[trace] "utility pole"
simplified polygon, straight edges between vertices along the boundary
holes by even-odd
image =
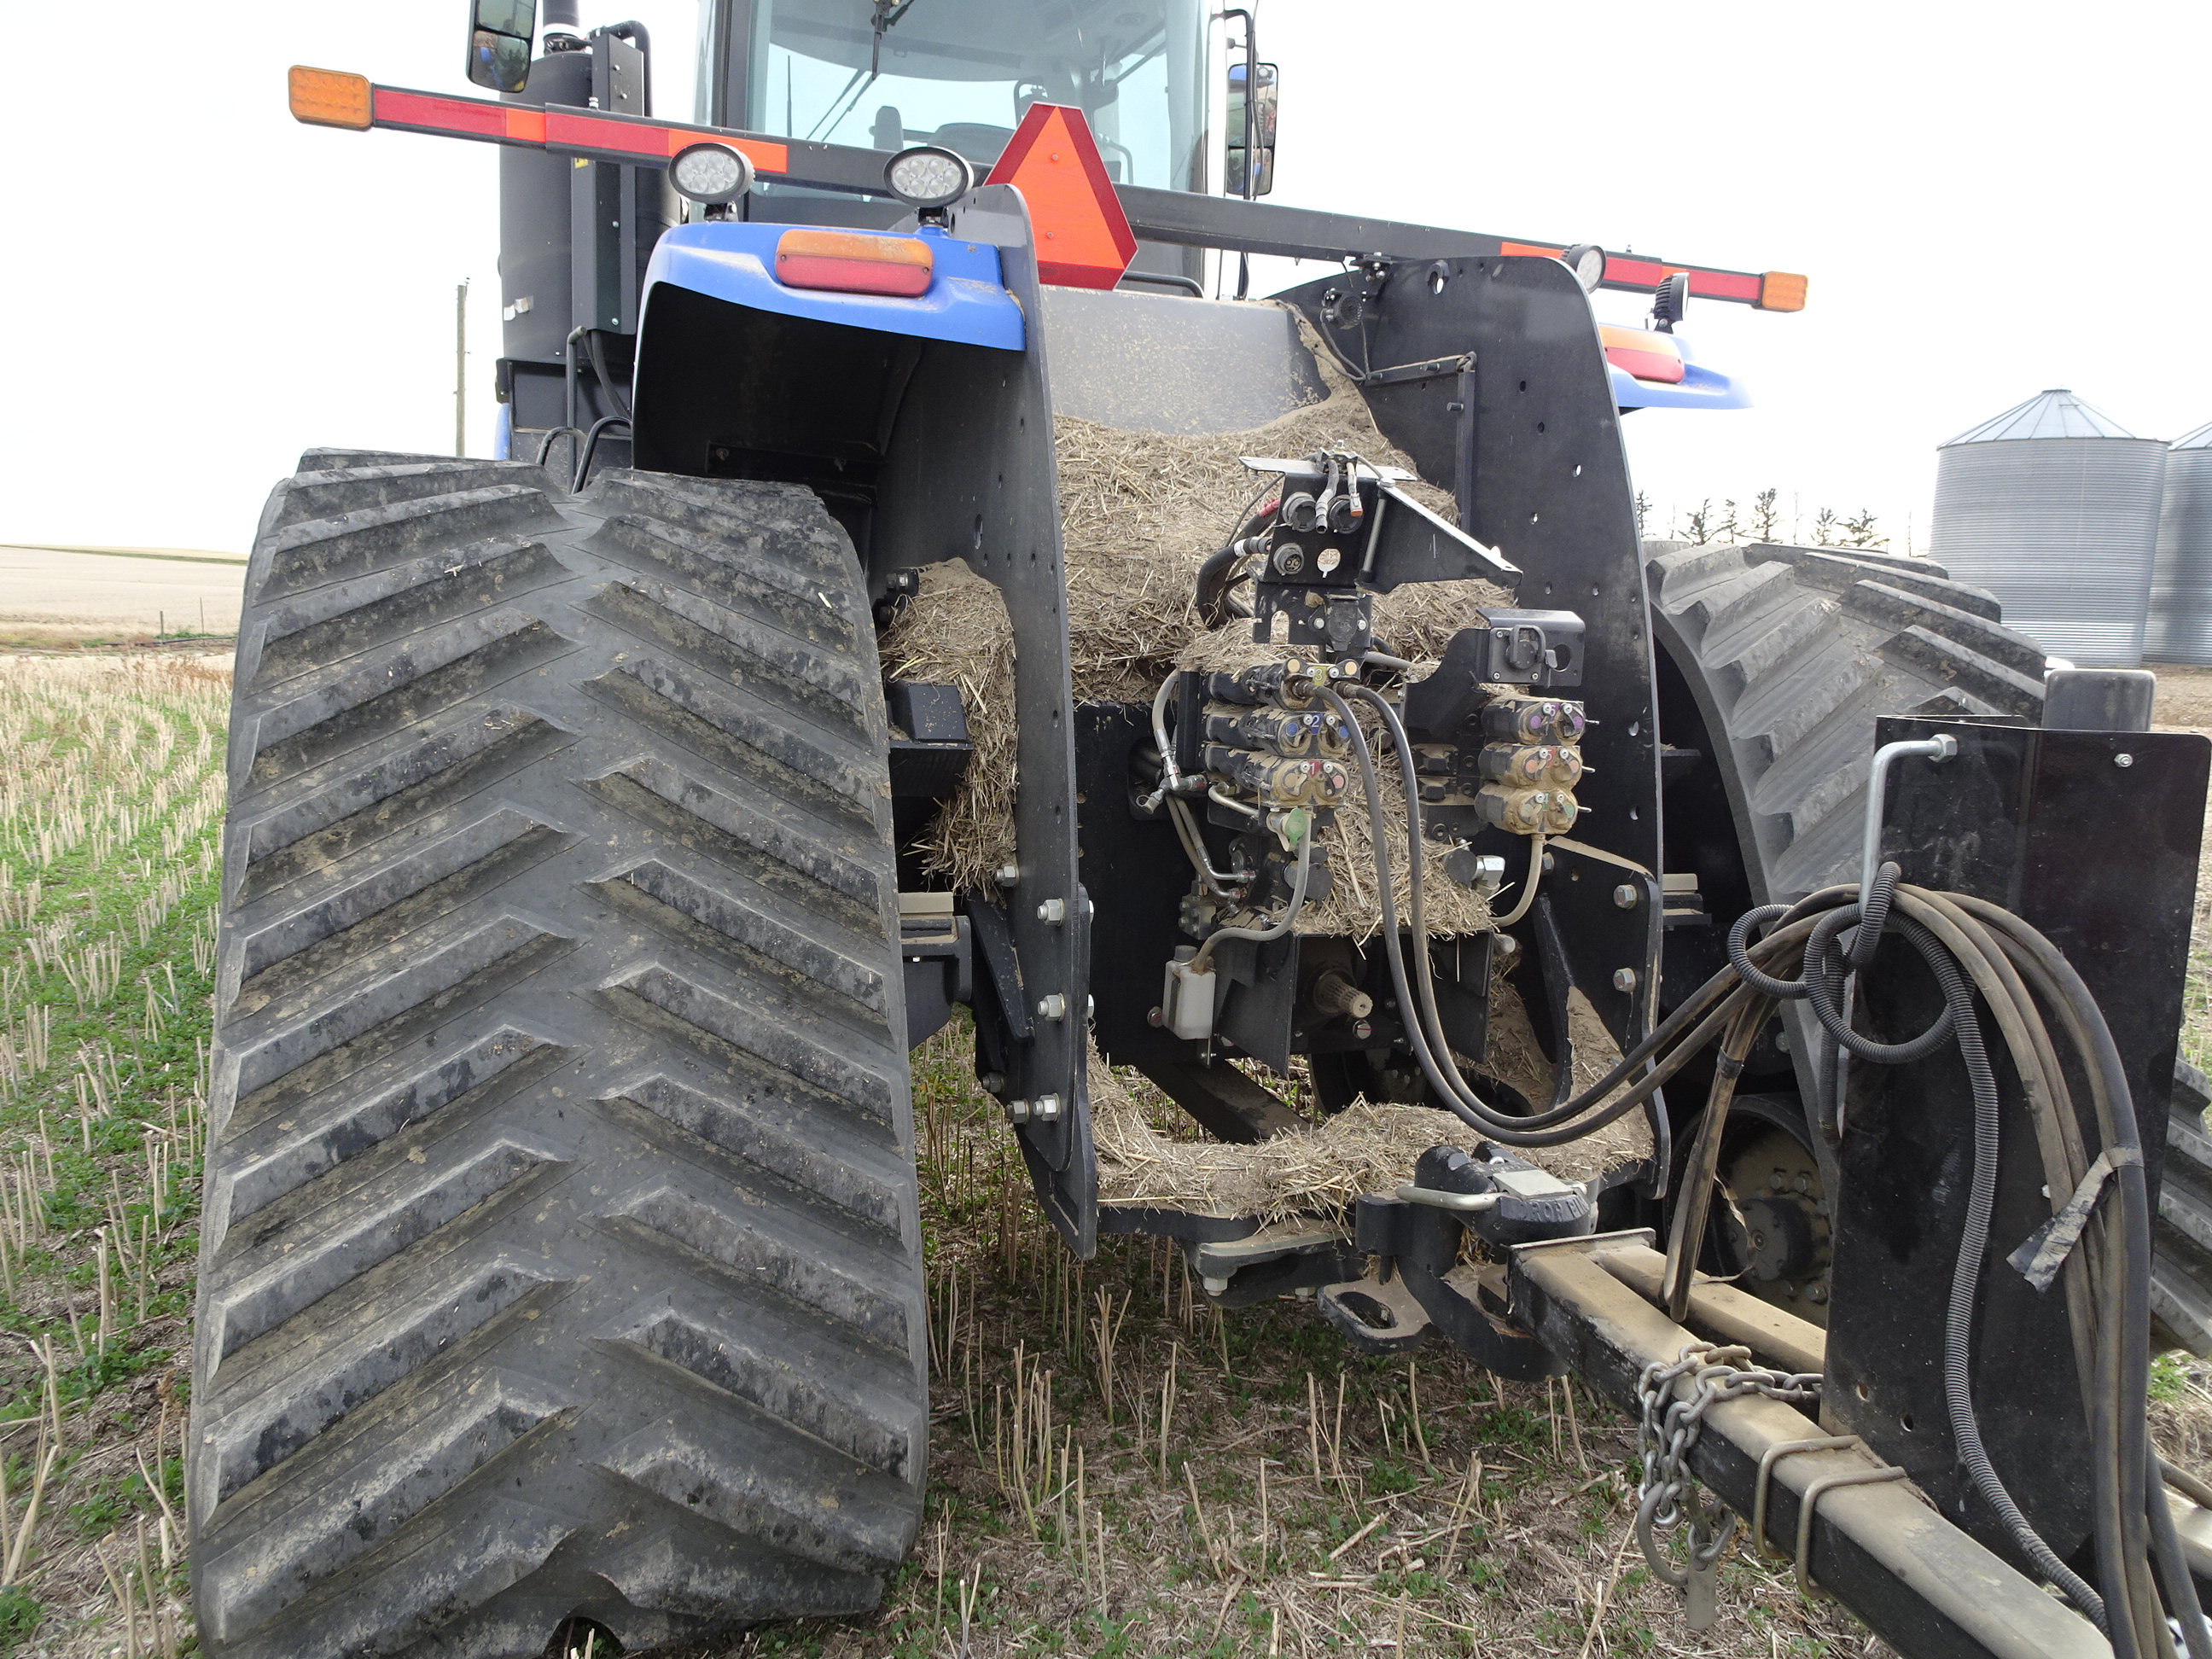
[[[457,457],[465,457],[466,301],[469,288],[469,282],[465,280],[456,289],[456,358],[454,453]]]

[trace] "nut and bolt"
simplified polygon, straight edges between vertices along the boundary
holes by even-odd
[[[1031,1115],[1036,1121],[1048,1122],[1055,1121],[1060,1117],[1061,1098],[1056,1094],[1047,1094],[1039,1097],[1031,1105]]]
[[[1520,948],[1517,939],[1510,934],[1501,933],[1494,935],[1496,941],[1494,949],[1500,956],[1509,957],[1517,953]]]
[[[1148,1024],[1157,1028],[1164,1024],[1164,1011],[1162,1007],[1156,1006],[1148,1011],[1146,1018]]]
[[[1006,1079],[1003,1074],[996,1072],[987,1072],[978,1077],[978,1085],[984,1092],[995,1095],[1006,1087]]]
[[[2114,765],[2122,768],[2129,768],[2134,764],[2134,757],[2131,753],[2123,752],[2114,755]]]
[[[1004,888],[1013,888],[1018,884],[1020,878],[1020,870],[1018,865],[1009,864],[1000,866],[994,872],[994,879],[997,884]]]
[[[1373,1029],[1371,1022],[1364,1019],[1353,1021],[1352,1029],[1357,1037],[1364,1040],[1371,1036]]]
[[[1041,998],[1036,1006],[1038,1018],[1049,1021],[1058,1021],[1064,1018],[1066,1012],[1066,1000],[1063,994],[1054,993]]]
[[[1625,994],[1633,992],[1638,982],[1638,972],[1632,968],[1623,968],[1616,970],[1613,977],[1613,983],[1615,989]]]
[[[1638,888],[1631,884],[1622,884],[1613,888],[1612,895],[1613,902],[1618,908],[1626,910],[1635,908],[1640,896]]]
[[[1037,905],[1036,915],[1041,921],[1054,926],[1061,925],[1066,921],[1066,908],[1065,901],[1060,898],[1050,898]]]
[[[1807,1295],[1809,1300],[1817,1304],[1824,1304],[1828,1300],[1829,1291],[1826,1284],[1820,1282],[1815,1282],[1808,1288]]]
[[[1024,1098],[1005,1102],[1005,1110],[1008,1121],[1012,1124],[1026,1123],[1030,1119],[1030,1103]]]

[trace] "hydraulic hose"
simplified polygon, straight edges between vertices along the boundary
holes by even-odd
[[[1499,930],[1513,926],[1523,918],[1533,904],[1540,885],[1547,838],[1540,834],[1532,836],[1528,872],[1523,884],[1522,894],[1512,909],[1504,916],[1493,918],[1492,927]]]
[[[1733,969],[1723,969],[1691,995],[1659,1028],[1633,1047],[1606,1075],[1563,1104],[1525,1117],[1500,1114],[1473,1094],[1455,1066],[1440,1064],[1435,1048],[1449,1046],[1433,1040],[1400,942],[1389,857],[1389,829],[1383,817],[1372,752],[1343,697],[1332,688],[1323,688],[1323,698],[1344,721],[1366,793],[1380,901],[1385,953],[1401,1010],[1405,1012],[1407,1043],[1441,1103],[1483,1136],[1503,1145],[1528,1148],[1561,1145],[1591,1133],[1633,1109],[1668,1081],[1728,1024],[1754,994],[1736,983]],[[1812,922],[1795,917],[1756,948],[1778,961],[1802,945]],[[1837,886],[1810,896],[1801,908],[1809,911],[1841,900],[1850,890]],[[1418,854],[1418,798],[1409,800],[1409,836]],[[1664,1050],[1667,1054],[1617,1097],[1608,1097]],[[1417,904],[1421,887],[1416,878],[1413,890]],[[1425,950],[1419,954],[1423,969],[1428,968]]]
[[[2063,1563],[2028,1522],[1992,1467],[1979,1432],[1971,1389],[1971,1344],[1974,1305],[1995,1204],[1999,1144],[1999,1105],[1995,1075],[1989,1061],[1965,974],[1925,927],[1900,918],[1899,933],[1918,951],[1936,977],[1952,1017],[1951,1029],[1968,1073],[1974,1103],[1974,1154],[1967,1211],[1956,1256],[1947,1315],[1943,1373],[1946,1400],[1957,1453],[1978,1490],[2044,1577],[2060,1587],[2114,1642],[2116,1659],[2129,1659],[2133,1645],[2124,1650],[2101,1595]],[[1808,945],[1808,978],[1814,959],[1813,946]]]
[[[2162,1589],[2191,1659],[2212,1659],[2212,1644],[2167,1508],[2166,1474],[2150,1449],[2142,1407],[2148,1381],[2149,1205],[2132,1098],[2117,1044],[2078,973],[2037,929],[1987,901],[1901,884],[1894,863],[1876,870],[1862,890],[1827,889],[1790,908],[1760,907],[1729,930],[1727,967],[1712,977],[1594,1085],[1547,1111],[1511,1118],[1483,1103],[1456,1069],[1437,1012],[1423,900],[1422,840],[1410,744],[1394,709],[1369,687],[1353,686],[1389,732],[1407,786],[1409,924],[1419,950],[1410,970],[1399,933],[1386,824],[1372,750],[1349,706],[1333,686],[1322,695],[1346,726],[1366,794],[1386,957],[1405,1022],[1405,1041],[1440,1102],[1486,1139],[1516,1147],[1557,1145],[1591,1133],[1641,1102],[1725,1029],[1711,1098],[1669,1240],[1669,1291],[1686,1288],[1710,1191],[1722,1128],[1742,1057],[1777,1000],[1808,1000],[1836,1059],[1899,1065],[1958,1046],[1972,1095],[1973,1169],[1945,1314],[1943,1388],[1957,1454],[1975,1488],[2032,1563],[2105,1631],[2117,1659],[2171,1659],[2175,1647],[2160,1601]],[[1980,1022],[1977,995],[1996,1021],[2018,1075],[2055,1212],[2079,1188],[2092,1165],[2069,1077],[2085,1079],[2113,1197],[2094,1212],[2061,1272],[2093,1446],[2099,1589],[2060,1560],[2027,1521],[1994,1468],[1978,1429],[1972,1381],[1973,1321],[1995,1212],[2001,1118],[1996,1074]],[[1850,1007],[1853,976],[1871,966],[1882,936],[1893,931],[1924,959],[1942,991],[1942,1008],[1929,1027],[1901,1042],[1883,1042],[1856,1028]],[[1837,1139],[1836,1100],[1822,1100],[1822,1125]],[[2056,1041],[2063,1036],[2081,1068],[2071,1073]],[[1640,1067],[1646,1074],[1613,1097]]]
[[[1189,963],[1190,970],[1195,971],[1208,960],[1216,945],[1224,939],[1243,939],[1264,943],[1280,937],[1290,930],[1304,905],[1309,883],[1315,833],[1310,823],[1300,839],[1291,894],[1285,911],[1276,921],[1262,927],[1224,927],[1213,931],[1200,945]]]

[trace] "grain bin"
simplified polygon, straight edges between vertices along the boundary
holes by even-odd
[[[2161,441],[2136,438],[2066,389],[2053,388],[1941,446],[1930,553],[1955,579],[1988,588],[2002,602],[2006,623],[2035,638],[2049,653],[2083,665],[2135,665],[2142,657],[2166,446]]]
[[[2212,666],[2212,422],[2177,439],[2169,448],[2164,476],[2163,500],[2143,653],[2153,661]]]

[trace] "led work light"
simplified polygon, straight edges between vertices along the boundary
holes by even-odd
[[[938,145],[912,147],[892,156],[885,167],[885,184],[891,192],[909,205],[920,210],[943,207],[970,191],[975,176],[972,166],[958,153]]]
[[[752,188],[753,167],[747,157],[724,143],[709,142],[693,144],[676,153],[668,166],[670,182],[678,194],[705,207],[724,206],[744,196]]]

